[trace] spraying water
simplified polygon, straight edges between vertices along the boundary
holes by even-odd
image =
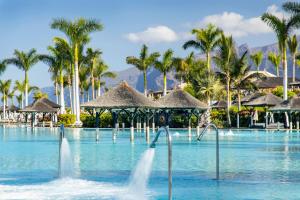
[[[70,149],[69,144],[66,138],[63,138],[62,140],[60,152],[60,178],[71,177],[74,175],[73,161],[72,161]]]
[[[153,148],[149,148],[149,149],[145,151],[137,165],[137,166],[131,175],[129,186],[129,191],[130,199],[140,199],[138,200],[146,199],[147,185],[151,172],[153,160],[155,153],[155,149]]]

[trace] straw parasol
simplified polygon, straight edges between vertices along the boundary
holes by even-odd
[[[208,106],[204,103],[200,101],[188,93],[184,91],[181,89],[177,89],[173,91],[172,92],[161,98],[157,101],[161,106],[161,108],[176,109],[188,109],[207,110],[208,108]]]
[[[41,98],[36,100],[30,105],[26,107],[25,108],[20,110],[20,112],[31,112],[49,113],[55,113],[59,111],[60,105],[57,104],[53,102],[46,98]]]
[[[270,109],[272,111],[277,111],[281,112],[280,111],[284,112],[289,111],[300,111],[300,97],[294,97],[294,98],[287,100],[284,101],[278,104]]]
[[[90,108],[114,109],[138,108],[159,108],[159,104],[146,97],[131,87],[124,81],[123,81],[116,87],[112,89],[111,89],[102,96],[98,97],[94,100],[85,103],[81,105],[81,107]]]
[[[283,100],[283,99],[279,97],[272,94],[273,93],[270,93],[263,95],[253,99],[248,102],[242,104],[245,106],[260,107],[267,107],[274,106],[282,102]]]

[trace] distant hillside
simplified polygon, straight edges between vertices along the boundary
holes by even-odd
[[[129,68],[121,71],[114,72],[118,75],[116,79],[110,79],[106,81],[106,87],[110,88],[114,86],[124,79],[129,84],[141,92],[143,91],[143,74],[139,70],[134,67]],[[274,74],[276,73],[274,66],[269,62],[267,58],[268,52],[274,51],[278,53],[278,48],[276,43],[268,45],[260,47],[249,48],[247,44],[240,45],[237,49],[240,54],[247,50],[251,54],[258,51],[262,51],[264,55],[264,58],[260,67],[261,70],[266,70]],[[159,71],[152,68],[147,71],[148,89],[153,91],[162,90],[163,86],[163,78]],[[179,82],[174,78],[175,73],[171,71],[168,75],[168,87],[172,88]],[[48,93],[50,99],[56,101],[54,94],[54,87],[48,87],[42,88],[42,91]],[[292,61],[288,52],[288,68],[289,76],[293,75],[292,74]],[[65,100],[69,106],[69,93],[67,87],[65,90]],[[300,78],[300,70],[297,66],[296,71],[297,78]],[[249,63],[254,71],[256,68],[249,59]],[[282,73],[282,68],[280,68],[280,76]],[[213,69],[217,70],[215,66],[213,64]],[[199,55],[199,57],[203,57],[203,55]],[[300,37],[298,39],[300,42]]]

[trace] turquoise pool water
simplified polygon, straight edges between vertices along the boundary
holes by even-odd
[[[36,128],[33,131],[29,128],[0,128],[0,199],[132,199],[126,197],[126,186],[128,185],[130,173],[134,169],[142,154],[148,147],[142,133],[136,133],[134,145],[129,142],[129,131],[120,131],[114,143],[112,139],[111,130],[101,130],[99,143],[95,141],[95,129],[66,129],[66,136],[69,142],[75,169],[75,178],[58,179],[57,175],[58,161],[58,129]],[[188,140],[186,131],[171,130],[173,137],[173,199],[220,199],[224,200],[243,199],[300,199],[300,133],[296,132],[282,131],[234,131],[229,135],[227,130],[221,130],[220,143],[220,181],[214,180],[215,174],[215,137],[213,132],[204,136],[202,142],[196,142],[195,138]],[[167,145],[165,139],[161,138],[156,148],[152,171],[147,190],[147,199],[168,199],[167,154]],[[151,133],[151,137],[155,136]]]

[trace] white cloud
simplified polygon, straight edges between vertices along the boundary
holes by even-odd
[[[200,22],[196,24],[196,26],[201,27],[203,27],[210,23],[214,24],[219,27],[223,29],[225,33],[229,35],[229,34],[234,36],[235,37],[242,37],[250,35],[254,35],[270,33],[273,31],[268,27],[268,25],[261,20],[260,16],[246,18],[242,15],[238,13],[232,12],[224,12],[221,14],[210,15],[203,18]],[[276,5],[270,5],[266,10],[266,12],[273,14],[280,18],[287,16],[285,13],[280,11]]]
[[[252,34],[256,34],[267,33],[271,32],[271,29],[258,17],[248,18],[248,19],[241,15],[237,13],[233,12],[223,12],[225,13],[207,16],[198,24],[201,26],[205,26],[210,23],[214,24],[219,27],[223,29],[226,34],[231,34],[235,37],[241,37],[246,36]]]
[[[130,33],[125,35],[125,36],[129,41],[134,42],[150,43],[169,42],[173,42],[177,40],[178,40],[179,37],[175,31],[174,31],[170,28],[166,26],[164,26],[160,25],[162,26],[150,27],[145,30],[145,31],[134,33]]]

